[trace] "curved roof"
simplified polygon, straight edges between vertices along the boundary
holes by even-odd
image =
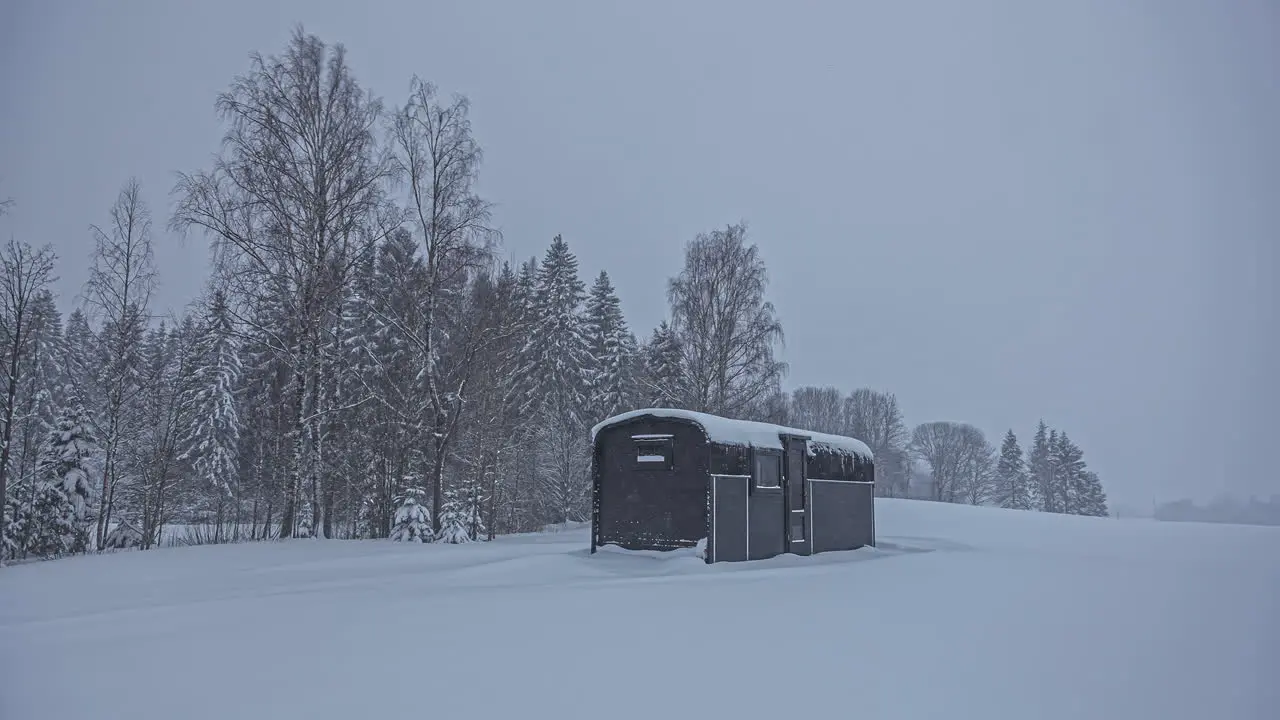
[[[860,440],[848,437],[815,432],[755,421],[735,420],[700,412],[663,408],[646,408],[623,413],[604,420],[591,429],[591,439],[594,444],[597,433],[606,427],[644,416],[685,420],[699,426],[710,441],[725,444],[782,450],[781,436],[791,435],[809,438],[808,446],[810,454],[820,449],[843,454],[860,456],[868,460],[874,459],[870,448]]]

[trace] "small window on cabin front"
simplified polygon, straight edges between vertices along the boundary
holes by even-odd
[[[671,437],[656,437],[652,438],[634,438],[637,465],[640,469],[651,470],[671,470],[673,466],[673,442]]]
[[[781,473],[781,455],[771,454],[757,454],[755,460],[755,482],[757,488],[779,488]]]

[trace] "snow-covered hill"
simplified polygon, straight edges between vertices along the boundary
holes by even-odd
[[[4,720],[458,718],[929,718],[1128,718],[1273,719],[1280,697],[1280,529],[1069,517],[883,499],[877,502],[879,549],[710,567],[689,556],[587,555],[585,530],[515,537],[469,546],[414,546],[385,542],[311,541],[163,549],[31,564],[0,570],[0,717]]]

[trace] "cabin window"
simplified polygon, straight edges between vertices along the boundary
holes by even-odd
[[[755,483],[757,488],[780,488],[781,468],[782,455],[776,454],[757,454],[755,460]]]
[[[668,471],[672,469],[674,464],[673,439],[669,436],[644,436],[633,438],[635,448],[637,468],[648,470],[661,470]]]

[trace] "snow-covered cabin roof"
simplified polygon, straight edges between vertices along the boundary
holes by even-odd
[[[699,426],[710,441],[723,444],[782,450],[781,436],[788,435],[806,437],[810,455],[821,449],[843,454],[860,456],[868,460],[873,460],[873,454],[866,444],[854,438],[815,432],[755,421],[736,420],[694,411],[662,408],[649,408],[626,412],[604,420],[592,428],[591,438],[594,445],[597,433],[606,427],[640,417],[648,416],[686,420]]]

